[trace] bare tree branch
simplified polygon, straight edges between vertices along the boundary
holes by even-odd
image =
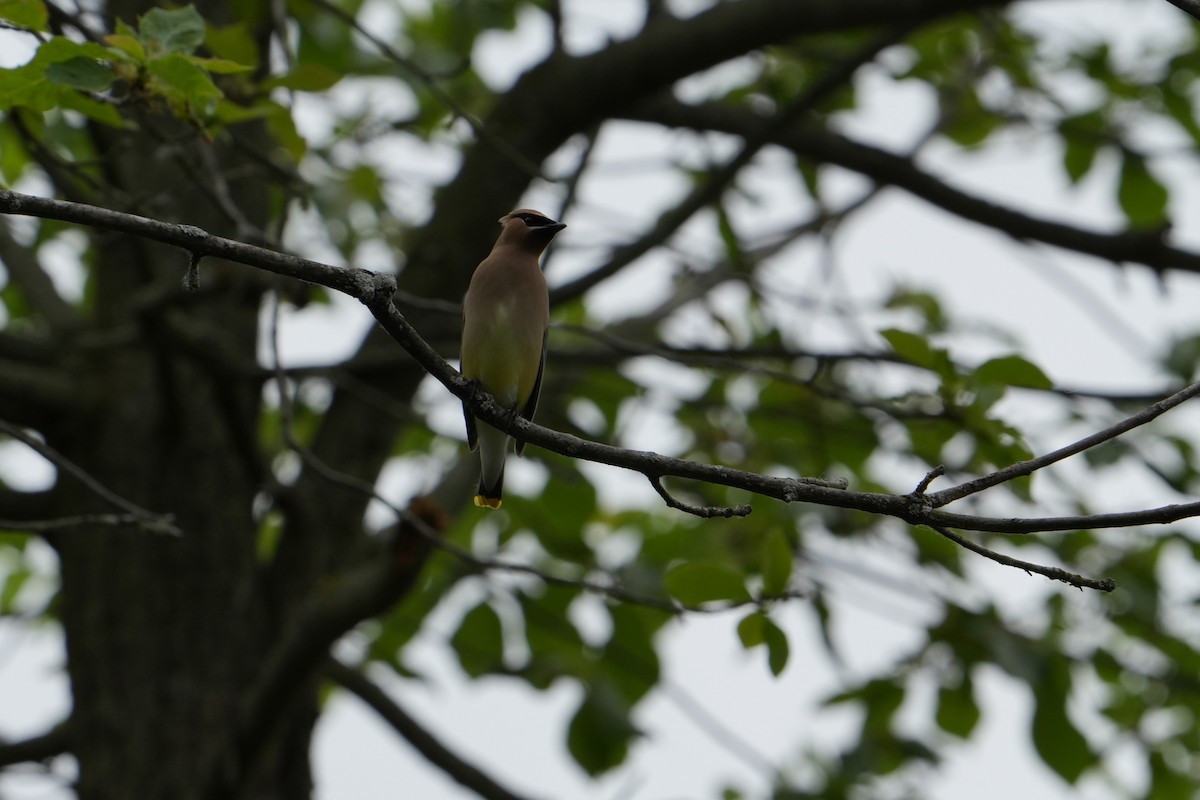
[[[0,768],[23,763],[49,760],[68,751],[71,745],[68,719],[55,726],[45,733],[25,740],[10,742],[0,742]]]
[[[145,517],[133,514],[84,514],[60,518],[23,520],[13,519],[0,519],[0,530],[7,531],[42,534],[66,531],[82,527],[100,526],[105,527],[121,527],[144,528],[146,524]]]
[[[648,479],[652,486],[668,507],[703,518],[728,518],[736,516],[741,517],[748,516],[752,510],[750,504],[741,504],[735,507],[701,507],[682,502],[670,494],[662,484],[661,478],[652,477]]]
[[[939,534],[962,547],[1003,565],[1042,575],[1048,578],[1066,583],[1081,589],[1087,588],[1110,593],[1117,587],[1115,582],[1112,578],[1094,579],[1075,574],[1056,567],[1050,567],[1010,557],[987,548],[940,526],[929,526]]]
[[[842,483],[816,478],[777,477],[667,457],[651,452],[622,449],[557,432],[512,416],[492,398],[478,391],[431,348],[396,309],[391,299],[395,285],[393,277],[356,269],[342,269],[224,239],[193,227],[176,225],[89,206],[0,191],[0,212],[42,216],[121,231],[178,246],[190,252],[213,255],[280,274],[320,284],[355,297],[369,309],[383,328],[425,369],[460,399],[469,403],[477,417],[524,440],[560,454],[637,471],[652,479],[671,476],[738,488],[786,502],[811,502],[896,517],[913,524],[927,524],[962,529],[1019,534],[1046,531],[1165,523],[1200,514],[1200,502],[1116,514],[1039,518],[1000,518],[951,513],[932,506],[928,498],[847,491]]]
[[[941,179],[921,170],[912,160],[813,126],[795,125],[774,140],[799,155],[861,173],[879,183],[898,187],[956,216],[993,228],[1018,240],[1036,241],[1114,262],[1139,263],[1158,270],[1177,269],[1200,273],[1200,254],[1172,246],[1165,241],[1163,231],[1129,230],[1117,233],[1102,233],[1065,223],[1038,218],[954,188]],[[744,109],[713,103],[689,105],[664,94],[631,107],[628,118],[697,130],[716,130],[748,137],[758,136],[771,125],[771,119]]]
[[[1176,393],[1109,427],[1081,439],[1071,444],[1035,458],[1016,463],[985,476],[927,496],[928,502],[936,508],[999,484],[1028,475],[1044,467],[1102,444],[1151,421],[1171,409],[1200,394],[1200,381]]]
[[[461,785],[488,800],[523,800],[524,796],[515,794],[504,787],[477,767],[458,756],[405,711],[380,687],[359,670],[350,667],[335,659],[329,659],[324,668],[324,673],[334,682],[356,696],[376,712],[403,738],[431,763]]]
[[[1200,0],[1166,0],[1170,3],[1200,21]]]

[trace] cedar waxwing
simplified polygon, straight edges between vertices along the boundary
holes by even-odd
[[[502,405],[530,420],[534,417],[543,376],[549,315],[548,289],[538,259],[554,235],[566,226],[535,211],[519,208],[498,220],[504,226],[490,254],[476,268],[464,299],[461,350],[461,373],[493,396]],[[477,427],[477,421],[464,402],[464,409],[469,449],[480,451],[481,475],[474,502],[479,507],[500,508],[509,435],[486,424]],[[525,442],[516,442],[516,453],[522,454]]]

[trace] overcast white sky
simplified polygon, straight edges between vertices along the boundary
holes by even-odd
[[[736,615],[685,619],[663,633],[664,687],[638,708],[636,721],[648,734],[623,768],[595,783],[588,780],[565,752],[565,730],[580,690],[562,683],[540,696],[501,678],[467,682],[445,644],[478,586],[458,590],[462,602],[446,604],[429,619],[411,660],[430,680],[419,684],[381,675],[380,682],[435,734],[516,791],[533,797],[653,800],[715,796],[726,783],[760,796],[772,779],[761,763],[799,765],[803,749],[833,753],[855,727],[855,711],[817,712],[817,703],[849,680],[871,674],[916,645],[935,606],[925,588],[897,566],[887,537],[873,545],[820,542],[825,558],[846,564],[835,592],[835,634],[849,669],[844,675],[821,654],[810,609],[798,603],[780,616],[792,641],[792,660],[780,679],[770,677],[762,652],[743,652],[735,635]],[[831,298],[875,299],[897,282],[934,288],[957,317],[1019,330],[1026,353],[1063,384],[1109,389],[1155,387],[1163,380],[1146,362],[1168,333],[1196,330],[1200,279],[1170,275],[1166,291],[1142,269],[1116,270],[1042,248],[1035,259],[1016,243],[955,220],[897,192],[890,192],[838,234]],[[1081,188],[1070,189],[1061,173],[1058,150],[1030,134],[1008,134],[981,156],[933,145],[921,162],[960,186],[1048,216],[1108,227],[1121,224],[1111,189],[1116,163],[1101,163]],[[925,795],[933,800],[1068,797],[1066,787],[1038,761],[1027,739],[1032,702],[1002,674],[984,670],[975,680],[985,717],[970,745],[950,747],[948,760],[929,775]],[[315,768],[320,800],[408,798],[449,799],[474,797],[435,771],[352,697],[335,696],[316,731]],[[55,630],[0,619],[0,737],[18,738],[40,732],[69,710],[61,640]],[[589,181],[547,277],[554,283],[588,268],[615,225],[627,220],[631,234],[683,188],[665,169],[647,173],[625,170]],[[1141,44],[1184,34],[1187,19],[1163,0],[1080,0],[1031,4],[1021,13],[1054,41],[1112,37],[1130,58]],[[911,143],[928,124],[932,101],[914,85],[897,86],[870,69],[861,76],[863,108],[844,120],[845,129],[864,140],[897,149]],[[282,336],[288,363],[325,361],[350,352],[371,322],[357,302],[340,302],[288,315]],[[583,50],[635,28],[641,3],[609,0],[566,0],[569,42]],[[481,49],[483,68],[498,85],[510,81],[545,48],[546,22],[530,12],[515,33],[493,36]],[[1011,613],[1036,616],[1047,595],[1071,591],[985,561],[972,565],[978,585]],[[741,210],[745,225],[760,221],[764,229],[806,216],[804,200],[770,165],[780,155],[767,151],[756,168],[755,188],[769,203]],[[603,133],[597,163],[640,163],[696,144],[640,126],[621,126]],[[629,314],[632,295],[665,291],[669,264],[655,256],[636,273],[598,289],[589,299],[598,316]],[[1170,173],[1177,241],[1200,248],[1196,174]],[[816,248],[796,248],[772,268],[782,288],[809,292],[825,280]],[[56,778],[31,771],[0,777],[0,796],[8,800],[50,800],[70,796]],[[1087,287],[1135,335],[1117,334],[1060,290],[1062,277]],[[1037,450],[1065,443],[1057,421],[1017,399],[1009,409],[1031,425]],[[1128,480],[1100,479],[1104,499],[1116,505],[1142,506],[1159,487]],[[0,450],[0,472],[6,481],[47,479],[10,447]],[[423,395],[437,407],[435,425],[453,435],[460,420],[454,399],[434,387]],[[848,334],[834,325],[800,322],[816,344],[843,344]],[[600,469],[607,496],[648,489],[614,470]],[[905,724],[918,725],[937,687],[928,686],[904,708]],[[720,743],[696,721],[693,703],[743,744]],[[411,475],[399,470],[384,490],[399,500],[419,487]],[[1136,761],[1117,751],[1118,778],[1136,787],[1141,778]],[[535,457],[513,466],[513,487],[540,479]],[[1115,797],[1111,788],[1092,778],[1072,796],[1092,800]],[[702,253],[711,245],[707,235],[694,226],[678,244]],[[326,124],[316,103],[301,116],[313,136]],[[426,174],[446,174],[453,166],[434,161],[411,165]],[[851,198],[864,184],[849,176],[832,176]],[[554,206],[552,188],[532,192],[528,204]],[[966,342],[964,355],[983,357],[980,342]],[[54,565],[47,548],[36,549],[48,573]],[[378,26],[389,24],[386,4],[378,3]],[[705,337],[684,322],[673,333]],[[854,565],[877,571],[875,577],[855,576]],[[404,101],[371,96],[371,103]]]

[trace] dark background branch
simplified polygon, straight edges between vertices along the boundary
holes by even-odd
[[[39,761],[47,761],[68,751],[71,745],[69,720],[57,725],[45,733],[28,739],[11,742],[0,742],[0,769],[17,764]]]
[[[797,124],[775,138],[776,143],[814,161],[834,164],[859,173],[881,184],[895,186],[952,214],[1004,233],[1018,240],[1040,242],[1117,263],[1126,262],[1142,264],[1160,271],[1171,269],[1200,272],[1200,254],[1168,245],[1165,231],[1131,230],[1115,233],[1102,233],[1065,223],[1038,218],[962,191],[918,168],[912,160],[825,130]],[[668,96],[661,96],[630,107],[627,118],[702,131],[713,130],[755,138],[770,128],[771,119],[748,111],[714,103],[689,105]]]
[[[521,800],[524,796],[513,793],[477,767],[454,753],[404,710],[380,687],[359,670],[350,667],[335,659],[331,659],[325,663],[324,672],[332,681],[356,696],[383,718],[394,730],[431,763],[464,787],[489,800]]]

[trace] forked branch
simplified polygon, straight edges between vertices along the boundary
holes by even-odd
[[[1103,431],[1041,457],[1017,464],[939,494],[901,495],[849,491],[843,482],[814,478],[780,477],[663,456],[656,453],[615,447],[544,428],[521,418],[514,419],[493,398],[476,390],[424,341],[394,305],[395,278],[359,269],[338,268],[216,236],[190,226],[182,226],[90,206],[0,191],[0,213],[21,214],[55,219],[119,231],[181,247],[193,261],[197,256],[213,256],[324,286],[356,298],[368,308],[382,327],[428,372],[458,398],[467,402],[476,416],[485,422],[509,428],[516,437],[559,454],[640,472],[658,487],[663,477],[676,477],[736,488],[786,502],[810,502],[900,518],[909,524],[1013,534],[1164,523],[1200,515],[1200,502],[1111,514],[1040,518],[1002,518],[953,513],[940,508],[954,500],[1036,470],[1115,437],[1200,393],[1200,384],[1188,388]],[[1074,584],[1106,589],[1105,583],[1092,581]]]

